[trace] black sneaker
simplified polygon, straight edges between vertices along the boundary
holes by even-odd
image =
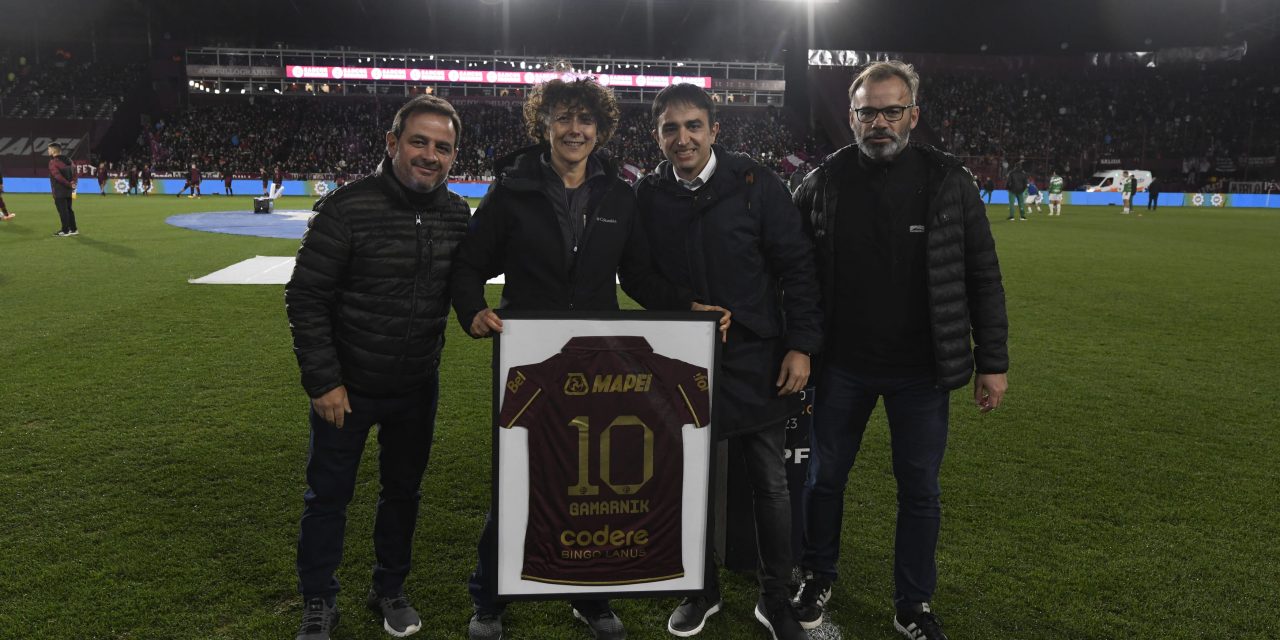
[[[720,610],[723,603],[718,593],[713,596],[702,595],[691,598],[685,598],[670,615],[668,622],[668,632],[679,637],[691,637],[701,632],[707,619]]]
[[[804,582],[793,603],[797,620],[802,627],[807,630],[819,627],[823,622],[825,606],[831,595],[832,589],[832,581],[828,578],[817,576],[810,576]]]
[[[503,640],[502,612],[487,611],[476,609],[469,622],[468,631],[468,640]]]
[[[898,608],[894,620],[894,628],[906,637],[912,640],[949,640],[941,629],[943,622],[932,612],[929,603],[920,603]]]
[[[591,629],[592,637],[598,640],[624,640],[626,636],[626,631],[620,619],[605,601],[589,605],[585,603],[578,603],[571,606],[573,616],[586,624]]]
[[[783,598],[762,596],[757,603],[754,613],[756,618],[770,633],[773,640],[807,640],[807,634],[796,619],[790,602]]]
[[[330,634],[337,625],[339,620],[339,615],[336,605],[330,605],[322,598],[312,598],[305,603],[302,622],[297,634],[295,640],[330,640]]]
[[[372,611],[380,615],[383,619],[385,631],[395,637],[406,637],[420,630],[422,626],[422,622],[416,610],[412,607],[403,593],[390,596],[379,595],[375,590],[370,590],[367,597],[366,606]]]

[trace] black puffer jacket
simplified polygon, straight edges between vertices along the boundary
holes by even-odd
[[[482,286],[490,277],[506,274],[500,308],[515,310],[614,310],[618,309],[615,274],[624,291],[647,309],[688,310],[695,297],[691,292],[673,286],[652,268],[646,236],[639,229],[634,196],[611,160],[599,152],[593,156],[605,170],[583,185],[589,189],[585,228],[576,252],[566,250],[561,223],[544,187],[546,178],[540,158],[549,148],[544,144],[524,148],[495,163],[495,180],[475,214],[468,237],[458,255],[454,278],[454,306],[463,329],[468,332],[475,314],[487,306]]]
[[[393,174],[389,158],[385,158],[375,173],[335,190],[318,201],[298,252],[295,269],[285,291],[286,308],[305,391],[313,398],[342,385],[361,394],[384,397],[404,395],[425,387],[437,371],[450,302],[450,283],[454,254],[467,229],[470,210],[464,199],[442,187],[435,191],[427,204],[415,206]]]
[[[975,179],[957,158],[927,145],[912,144],[902,153],[920,153],[928,160],[930,197],[926,256],[929,300],[937,385],[948,390],[966,385],[976,368],[979,373],[1002,373],[1008,370],[1007,336],[1008,330],[1004,292],[994,242]],[[838,293],[834,288],[834,215],[838,210],[838,180],[842,179],[844,164],[857,161],[858,147],[851,145],[836,152],[807,176],[795,194],[796,205],[810,218],[817,249],[819,277],[823,286],[824,308],[828,310]]]

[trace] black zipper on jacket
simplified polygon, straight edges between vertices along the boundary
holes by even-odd
[[[400,355],[400,362],[404,361],[410,351],[412,337],[416,315],[416,303],[422,256],[422,240],[421,236],[422,226],[422,212],[415,212],[415,262],[412,286],[408,325],[405,338],[405,348]],[[428,238],[428,248],[430,248],[430,238]]]

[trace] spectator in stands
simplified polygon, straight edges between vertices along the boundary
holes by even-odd
[[[74,193],[77,185],[77,174],[73,163],[62,155],[62,146],[57,143],[52,143],[47,146],[47,151],[50,158],[48,165],[53,199],[60,218],[61,229],[53,235],[61,237],[80,235],[72,206]]]
[[[937,581],[936,549],[941,517],[939,474],[947,442],[950,391],[965,386],[977,369],[972,399],[983,414],[998,407],[1007,389],[1007,321],[1001,276],[987,214],[971,174],[958,159],[935,148],[907,141],[918,122],[918,75],[910,65],[891,60],[870,65],[849,86],[849,121],[856,143],[838,151],[808,176],[795,196],[801,212],[812,222],[824,295],[825,342],[811,429],[811,460],[805,494],[807,519],[801,566],[806,578],[797,600],[797,614],[810,629],[821,623],[837,573],[846,485],[872,411],[882,397],[888,418],[894,476],[897,484],[897,518],[894,557],[894,629],[913,640],[947,640],[931,604]]]

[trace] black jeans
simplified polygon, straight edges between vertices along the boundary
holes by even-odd
[[[78,230],[72,205],[72,198],[69,196],[65,197],[55,197],[54,200],[60,219],[62,233]]]
[[[811,458],[805,493],[806,529],[802,569],[835,580],[839,553],[845,488],[871,413],[880,397],[884,398],[891,438],[892,466],[898,490],[898,502],[895,545],[895,603],[929,603],[936,587],[936,551],[941,515],[939,474],[948,435],[949,393],[936,387],[933,376],[903,377],[883,377],[860,375],[836,365],[827,365],[818,381],[811,433]]]
[[[392,595],[400,593],[411,565],[412,542],[420,499],[420,483],[428,463],[438,399],[438,381],[433,381],[431,387],[416,395],[393,398],[373,398],[348,394],[352,409],[340,430],[310,410],[311,437],[306,472],[307,482],[297,550],[299,589],[305,600],[317,597],[332,599],[341,588],[334,574],[342,559],[347,506],[354,493],[357,471],[368,433],[376,423],[378,427],[380,490],[374,525],[375,563],[372,586],[379,594]]]
[[[740,444],[748,479],[752,486],[754,519],[758,554],[758,578],[762,595],[785,599],[789,597],[789,584],[794,563],[791,542],[791,505],[785,465],[786,422],[735,437]],[[712,555],[708,553],[706,567],[706,592],[714,599],[719,593],[718,572]]]

